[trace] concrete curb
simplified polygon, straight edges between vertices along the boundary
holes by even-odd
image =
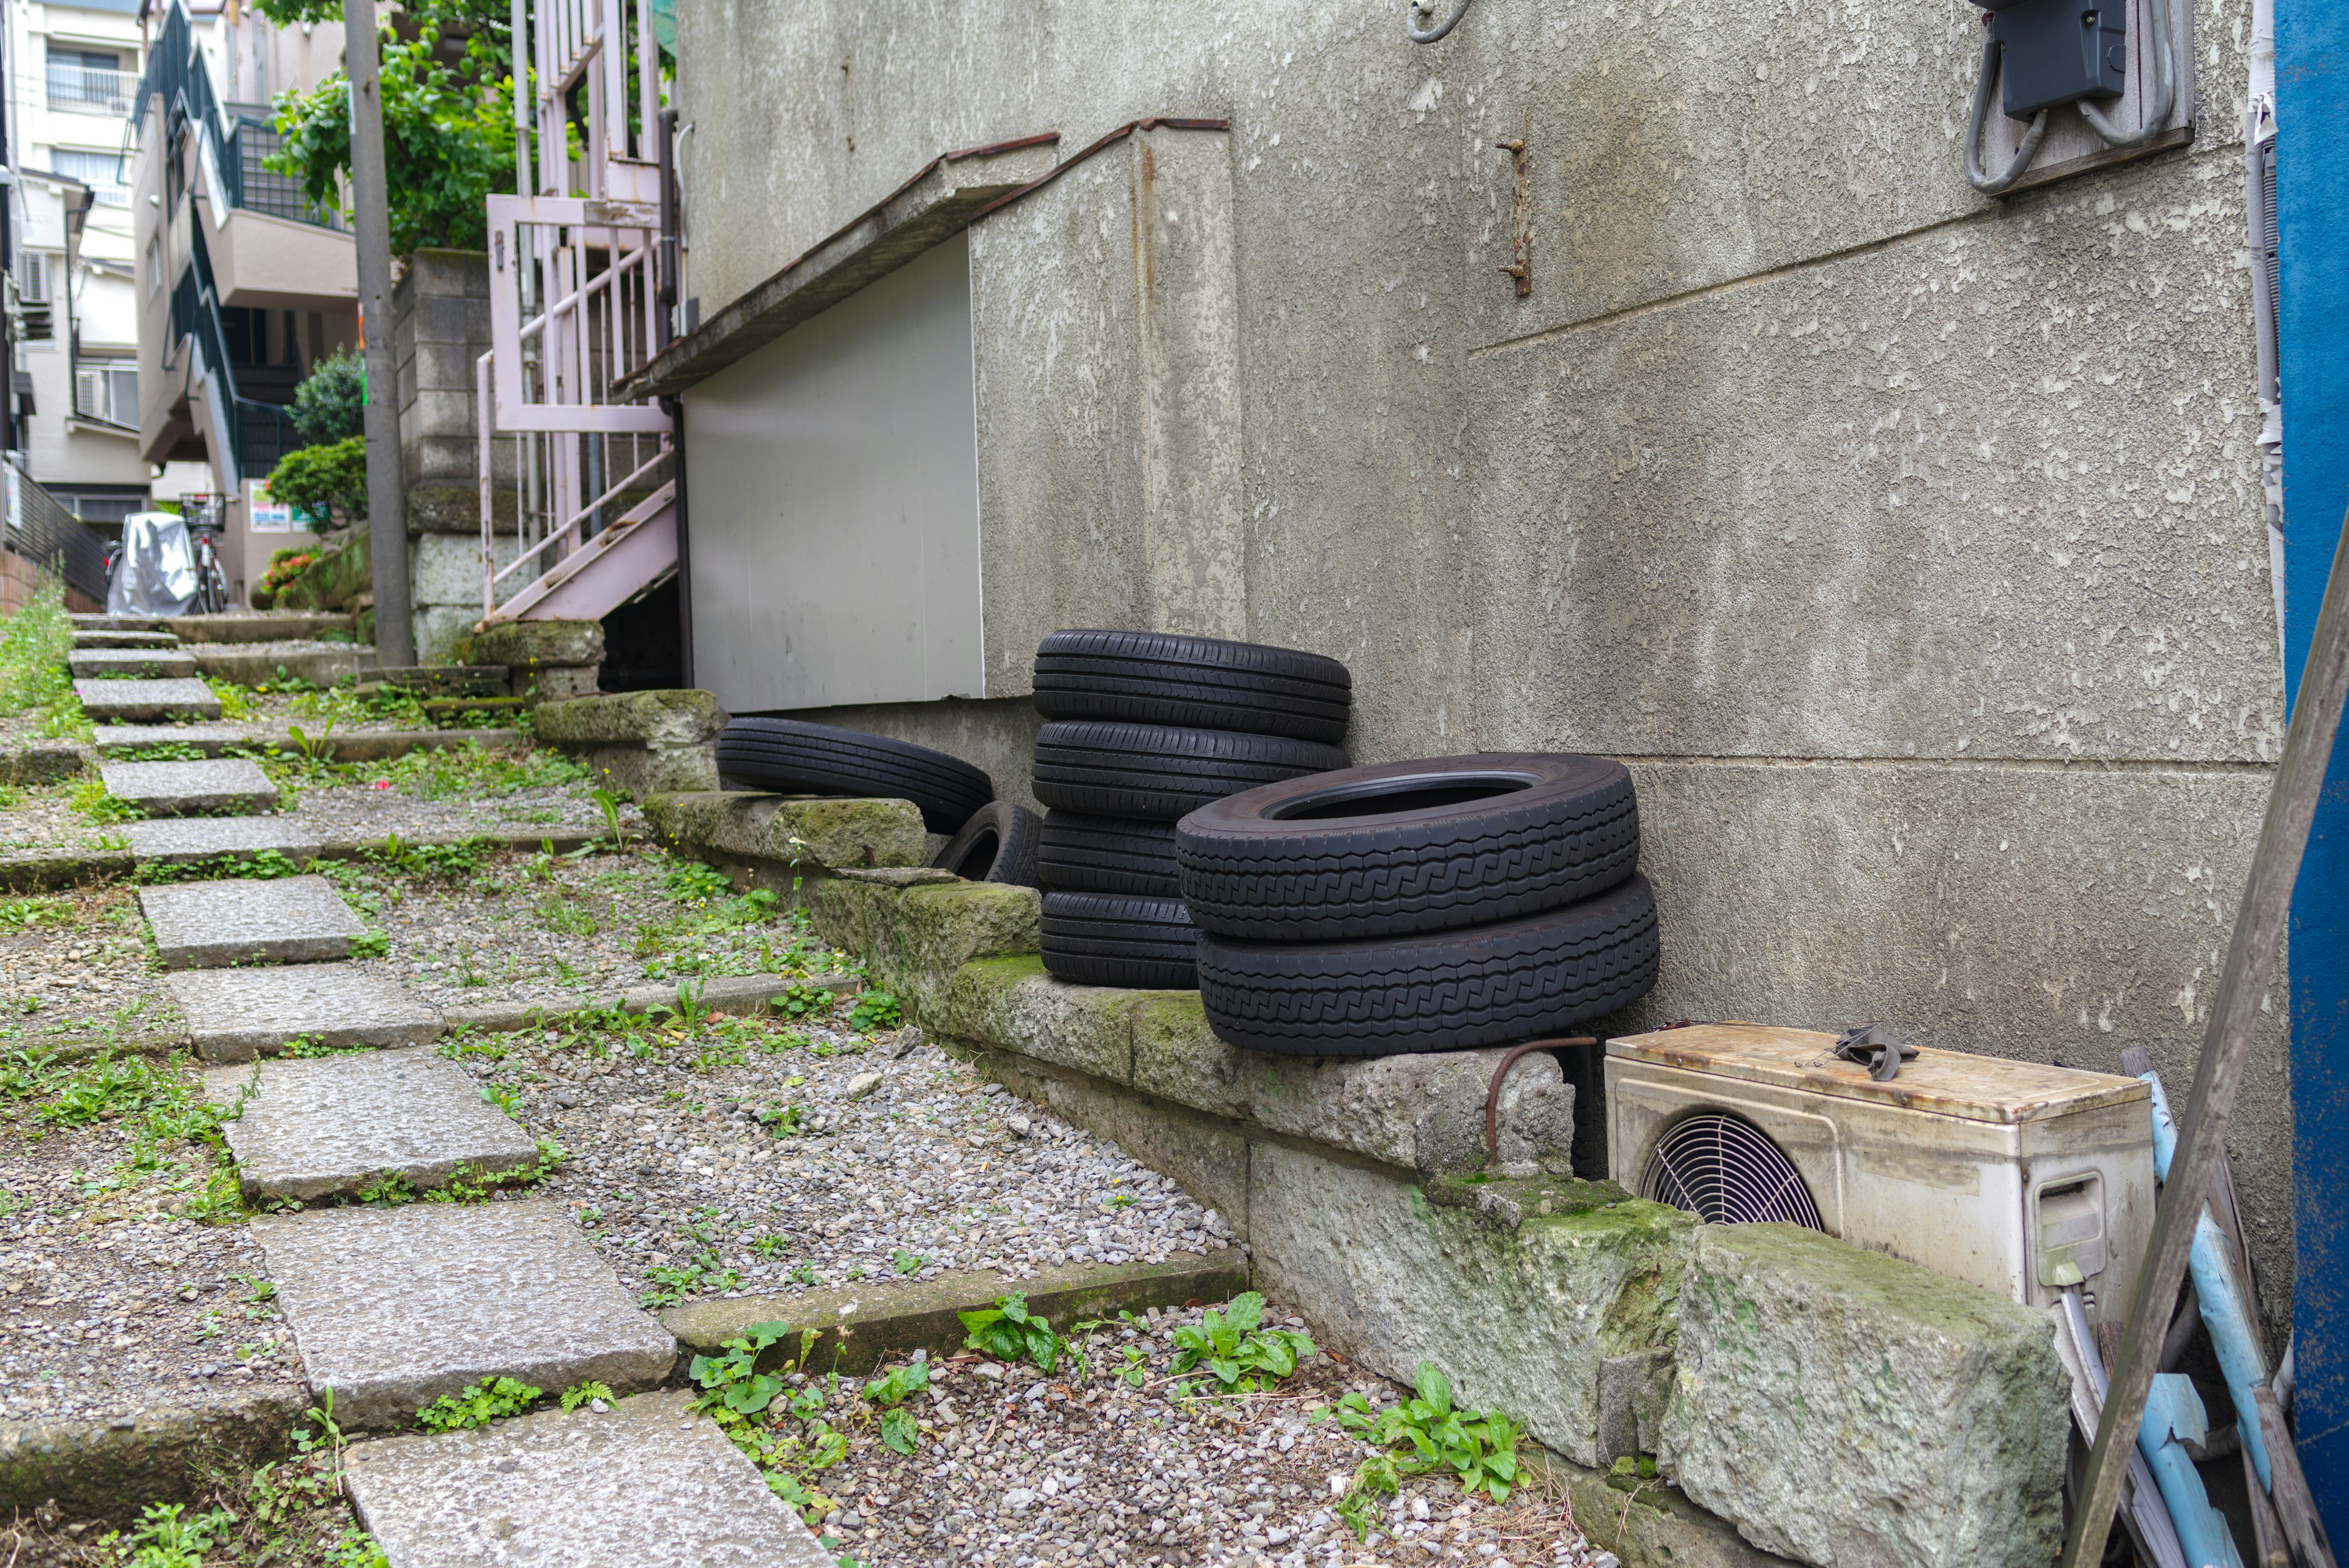
[[[574,1005],[510,1002],[441,1010],[445,1027],[450,1033],[466,1026],[486,1033],[505,1033],[528,1028],[558,1025],[579,1016],[619,1007],[632,1014],[641,1014],[655,1007],[676,1005],[676,986],[634,988],[612,994],[607,1002],[592,1001]],[[821,987],[842,996],[862,989],[863,976],[837,973],[802,978],[772,975],[710,977],[704,985],[700,1002],[708,1009],[733,1013],[763,1012],[772,999],[801,984]]]
[[[28,853],[0,856],[0,888],[11,892],[49,891],[89,883],[114,880],[129,875],[135,867],[129,851],[89,851],[78,853]]]
[[[291,1432],[310,1401],[299,1391],[254,1394],[231,1406],[202,1410],[167,1409],[101,1423],[0,1424],[0,1507],[30,1511],[53,1500],[67,1518],[129,1523],[147,1502],[197,1502],[210,1489],[214,1469],[249,1469],[288,1450]]]
[[[37,785],[77,776],[91,767],[96,753],[91,746],[70,741],[47,741],[0,748],[0,785]]]
[[[1520,1459],[1547,1469],[1571,1498],[1574,1518],[1594,1546],[1609,1551],[1634,1568],[1785,1568],[1792,1561],[1748,1543],[1731,1523],[1697,1507],[1660,1479],[1637,1480],[1583,1467],[1528,1442],[1520,1449]]]
[[[134,873],[138,862],[129,851],[90,851],[75,854],[42,854],[0,855],[0,891],[20,892],[49,890],[121,878]],[[440,847],[483,842],[498,848],[527,852],[551,846],[554,853],[565,853],[601,840],[602,833],[571,830],[553,833],[422,836],[403,841],[412,847]],[[355,859],[380,848],[380,841],[336,841],[305,851],[305,859]],[[238,854],[188,861],[166,860],[160,864],[205,865],[217,858],[226,869],[251,858]]]
[[[410,731],[363,730],[331,735],[312,742],[337,762],[388,761],[418,750],[457,749],[477,740],[484,749],[504,749],[523,743],[526,738],[519,729],[502,728]],[[164,744],[185,745],[207,757],[217,757],[233,750],[255,749],[298,754],[304,748],[287,733],[228,736],[197,728],[192,732],[152,733],[160,726],[98,726],[94,749],[99,757]],[[128,727],[146,732],[133,737],[109,737],[108,729]]]
[[[739,1298],[678,1306],[661,1314],[661,1321],[688,1351],[709,1354],[759,1323],[790,1324],[793,1336],[769,1353],[775,1361],[799,1355],[798,1333],[812,1328],[819,1331],[805,1365],[819,1372],[866,1373],[883,1362],[920,1348],[940,1356],[960,1349],[968,1334],[957,1314],[994,1306],[1002,1296],[1017,1293],[1061,1332],[1075,1321],[1128,1311],[1220,1303],[1250,1288],[1250,1264],[1237,1246],[1201,1258],[1164,1264],[1076,1264],[1041,1271],[1033,1280],[1007,1280],[992,1271],[957,1271],[915,1285],[894,1287],[873,1284],[812,1292],[795,1297]]]

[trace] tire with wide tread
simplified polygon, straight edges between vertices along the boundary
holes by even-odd
[[[1119,722],[1055,721],[1041,726],[1034,747],[1033,786],[1038,798],[1050,807],[1085,815],[1174,822],[1202,805],[1266,784],[1348,766],[1344,752],[1320,742],[1235,732]]]
[[[886,737],[801,721],[746,716],[729,722],[718,740],[719,772],[754,788],[788,793],[906,799],[919,808],[929,831],[953,836],[974,814],[996,797],[992,782],[984,772],[947,753]]]
[[[929,862],[932,867],[951,871],[970,880],[1037,888],[1038,850],[1042,824],[1037,815],[1013,803],[995,800],[975,813]]]
[[[1554,753],[1444,757],[1363,767],[1260,787],[1204,805],[1186,815],[1174,830],[1182,892],[1201,930],[1243,941],[1338,941],[1486,925],[1593,898],[1634,874],[1640,847],[1636,794],[1629,771],[1612,760]],[[1291,814],[1315,808],[1361,814],[1302,817]],[[1440,797],[1482,787],[1495,793],[1446,802]],[[1415,801],[1402,809],[1381,809],[1381,801]]]
[[[1174,825],[1162,822],[1101,817],[1054,810],[1043,817],[1036,863],[1040,885],[1050,890],[1085,891],[1168,898],[1180,898]]]
[[[1624,1007],[1653,987],[1658,963],[1658,922],[1652,892],[1645,877],[1635,875],[1597,898],[1488,926],[1359,942],[1298,944],[1238,943],[1203,933],[1196,943],[1196,966],[1206,1014],[1221,1038],[1244,1048],[1281,1054],[1360,1058],[1502,1045],[1571,1033],[1574,1026]]]
[[[1045,969],[1054,976],[1075,983],[1147,990],[1191,990],[1197,984],[1192,952],[1198,935],[1181,899],[1139,898],[1108,894],[1054,891],[1043,898],[1040,948]]]
[[[1164,633],[1097,629],[1070,629],[1052,633],[1039,647],[1034,666],[1034,706],[1048,719],[1108,721],[1253,732],[1333,743],[1343,739],[1350,715],[1350,676],[1342,663],[1319,655],[1278,647]]]

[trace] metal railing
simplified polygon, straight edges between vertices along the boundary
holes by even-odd
[[[47,67],[47,108],[57,111],[119,116],[130,115],[141,77],[137,73],[51,61]]]
[[[235,480],[266,475],[285,454],[303,445],[285,407],[243,397],[238,392],[233,363],[228,354],[216,287],[201,224],[191,225],[191,250],[189,263],[173,286],[170,302],[170,343],[187,340],[197,357],[196,374],[212,387],[228,450],[219,455],[232,467]]]
[[[232,206],[338,231],[344,226],[340,213],[311,206],[297,178],[266,169],[263,160],[281,150],[285,139],[269,123],[255,117],[239,115],[228,135],[221,168]]]
[[[106,545],[98,535],[77,519],[60,502],[12,462],[5,464],[5,545],[11,552],[56,572],[67,586],[102,605],[107,597]]]

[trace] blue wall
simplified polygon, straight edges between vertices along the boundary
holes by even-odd
[[[2277,0],[2279,165],[2278,197],[2282,281],[2279,337],[2283,409],[2287,693],[2294,696],[2349,497],[2349,5],[2340,0]],[[2293,902],[2289,950],[2295,1184],[2297,1429],[2302,1458],[2332,1540],[2349,1542],[2349,746],[2336,750]]]

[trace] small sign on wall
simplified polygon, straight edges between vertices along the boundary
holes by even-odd
[[[253,533],[322,532],[323,520],[300,508],[274,501],[264,480],[254,479],[246,481],[249,525]]]

